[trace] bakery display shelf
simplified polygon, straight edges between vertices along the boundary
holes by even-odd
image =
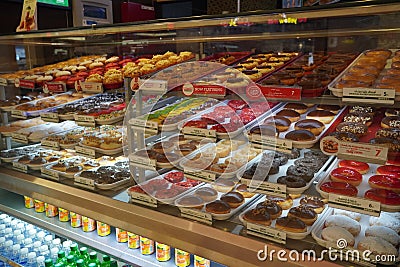
[[[374,253],[371,254],[370,262],[362,257],[363,252],[357,248],[359,242],[366,237],[365,231],[375,224],[373,224],[371,222],[373,218],[367,215],[363,215],[355,213],[347,212],[343,212],[342,210],[329,207],[321,218],[315,225],[311,233],[315,241],[321,246],[325,248],[337,248],[340,244],[343,253],[347,253],[348,250],[354,250],[360,255],[360,259],[348,257],[352,264],[356,264],[361,266],[372,267],[377,266],[377,263],[374,258]],[[342,228],[351,227],[354,229],[354,224],[360,226],[360,233],[354,236],[354,245],[348,244],[350,243],[348,239],[343,239],[344,237],[339,234],[335,237],[336,240],[329,241],[323,238],[321,235],[322,230],[326,227],[325,222],[328,217],[334,215],[338,215],[352,219],[353,225],[342,224]],[[383,261],[379,262],[379,266],[398,266],[400,259],[398,256],[397,259],[393,261]],[[399,248],[393,248],[399,253]],[[389,250],[384,251],[389,253]],[[380,224],[384,226],[386,224]],[[340,243],[340,237],[342,241]],[[376,244],[371,244],[374,245],[380,245]],[[382,233],[384,235],[386,234]]]
[[[165,263],[161,263],[153,256],[145,256],[141,254],[139,249],[129,249],[127,243],[118,243],[115,238],[115,230],[113,227],[110,235],[102,237],[97,234],[97,231],[89,232],[83,232],[81,228],[75,228],[71,227],[69,222],[59,222],[58,217],[50,218],[46,217],[43,213],[37,213],[32,209],[26,209],[23,204],[23,197],[14,193],[3,190],[1,190],[0,203],[0,209],[5,212],[11,215],[33,224],[40,226],[56,234],[66,238],[71,239],[101,251],[107,252],[107,254],[122,261],[133,264],[134,266],[159,267],[164,266],[169,267],[175,266],[173,259]],[[218,264],[217,266],[222,266]]]
[[[357,193],[351,196],[356,197],[362,200],[369,200],[365,197],[365,193],[372,188],[369,184],[370,177],[377,174],[377,168],[382,165],[368,163],[369,171],[365,174],[362,175],[362,180],[360,185],[356,186],[357,190]],[[333,180],[330,177],[331,172],[338,167],[339,159],[335,159],[330,166],[323,177],[319,181],[317,185],[316,184],[316,189],[321,196],[328,199],[331,194],[323,190],[321,187],[324,184]],[[400,212],[400,205],[391,205],[380,203],[380,209],[381,211],[394,212]],[[352,208],[352,205],[349,206],[344,202],[338,204],[346,208]],[[379,208],[379,204],[376,208],[375,206],[379,203],[377,200],[368,199],[377,204],[373,205],[375,209]],[[341,194],[337,193],[345,198],[346,196],[345,194]],[[389,189],[390,185],[386,183],[387,189]],[[399,198],[400,196],[398,193],[396,198]],[[362,205],[361,208],[365,208]]]
[[[295,126],[296,122],[307,119],[307,114],[317,110],[317,106],[313,105],[312,107],[309,107],[305,113],[301,114],[299,119],[291,123],[288,130],[286,131],[279,132],[276,140],[281,140],[293,143],[292,144],[292,147],[297,148],[309,148],[313,147],[317,143],[318,143],[321,137],[325,135],[325,133],[332,131],[332,127],[336,127],[338,119],[342,118],[342,114],[347,108],[343,107],[339,110],[337,114],[332,114],[332,119],[328,123],[320,122],[324,123],[324,127],[320,134],[316,136],[314,135],[315,140],[307,141],[298,141],[287,139],[286,140],[285,135],[295,130]],[[264,144],[268,144],[268,141],[263,141],[264,136],[269,138],[270,140],[269,136],[265,136],[258,134],[256,135],[251,133],[251,129],[245,133],[248,139],[257,147],[263,147]],[[275,116],[281,111],[285,110],[285,104],[272,112],[271,116]],[[312,117],[312,119],[318,120],[318,117]]]
[[[312,150],[306,149],[302,149],[298,158],[292,159],[288,159],[288,162],[286,164],[279,166],[277,174],[267,175],[266,181],[255,178],[251,180],[242,177],[246,169],[241,169],[237,174],[237,179],[251,188],[263,193],[274,192],[279,195],[290,194],[303,194],[307,190],[317,181],[324,175],[326,171],[331,165],[335,158],[334,156],[327,157],[327,159],[313,175],[313,177],[307,182],[305,186],[296,188],[294,186],[293,188],[286,185],[286,187],[281,184],[280,189],[278,189],[279,185],[277,181],[279,177],[288,175],[287,170],[290,166],[294,166],[296,161],[300,159],[305,159],[305,153]],[[255,163],[259,162],[263,156],[263,154],[274,153],[276,152],[272,151],[264,150],[264,152],[260,154],[252,161],[246,165],[250,167]],[[276,187],[273,185],[275,183]]]
[[[17,150],[24,150],[29,149],[29,152],[31,148],[32,149],[39,152],[42,151],[47,151],[47,149],[40,148],[40,145],[38,144],[33,144],[35,145],[24,146],[22,147],[9,149],[1,151],[3,153],[11,152]],[[10,157],[1,156],[0,158],[3,163],[9,163],[16,159],[17,159],[23,156],[24,155],[28,154],[28,152],[21,155]]]
[[[323,211],[319,215],[318,213],[315,222],[311,225],[307,225],[305,232],[298,232],[287,230],[281,230],[276,227],[276,219],[272,220],[270,225],[266,228],[271,228],[280,232],[285,233],[287,238],[294,239],[303,239],[307,237],[317,226],[319,221],[323,219],[328,209],[325,204]],[[250,206],[243,211],[239,216],[239,219],[247,229],[247,221],[244,217],[245,213],[251,210],[256,208],[257,205],[266,201],[266,196],[263,196],[260,198]],[[290,207],[297,207],[301,205],[300,202],[301,198],[305,197],[305,195],[302,195],[298,198],[293,199],[293,205]],[[287,217],[290,209],[282,209],[282,214],[277,218]],[[265,227],[265,225],[259,224],[261,226]]]

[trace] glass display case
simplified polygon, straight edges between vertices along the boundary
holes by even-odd
[[[49,70],[67,71],[67,77],[79,71],[66,69],[70,64],[78,66],[89,56],[103,55],[107,60],[118,55],[117,61],[137,62],[171,51],[178,57],[184,52],[190,52],[190,58],[180,58],[169,65],[183,62],[204,62],[211,61],[221,63],[232,55],[235,61],[228,63],[236,66],[253,56],[252,63],[261,54],[293,57],[275,68],[276,72],[289,68],[291,63],[306,60],[305,66],[313,66],[321,55],[328,57],[339,54],[352,57],[347,66],[334,73],[330,67],[330,85],[325,84],[317,94],[305,95],[306,89],[298,86],[290,87],[274,86],[283,92],[295,88],[300,90],[296,98],[270,95],[271,84],[264,82],[273,73],[263,74],[252,81],[268,101],[277,102],[262,119],[281,109],[286,102],[339,105],[344,111],[334,118],[341,121],[347,109],[343,106],[366,105],[387,108],[398,108],[398,102],[396,98],[397,86],[384,88],[390,96],[378,96],[363,102],[349,100],[346,94],[337,96],[329,87],[334,81],[339,82],[343,71],[348,71],[354,62],[368,50],[391,51],[392,58],[397,56],[396,50],[400,48],[400,29],[398,25],[400,14],[400,3],[396,1],[358,1],[350,3],[337,3],[326,8],[317,5],[309,8],[277,10],[273,12],[257,11],[230,15],[195,17],[124,24],[86,27],[51,31],[40,31],[0,36],[0,70],[5,74],[0,77],[0,98],[6,100],[1,109],[3,127],[18,117],[30,118],[30,113],[13,112],[20,103],[9,104],[12,99],[44,88],[35,81],[32,87],[21,85],[30,76],[45,76]],[[173,266],[173,262],[162,263],[112,243],[107,239],[72,229],[54,219],[49,219],[24,207],[24,195],[89,217],[108,224],[212,260],[214,265],[239,266],[313,266],[321,263],[327,266],[366,264],[365,262],[333,262],[326,257],[317,261],[311,258],[299,260],[290,258],[283,262],[280,255],[273,253],[263,260],[263,256],[273,250],[288,254],[292,251],[314,250],[318,256],[325,248],[309,233],[300,239],[290,235],[281,242],[272,232],[254,235],[244,226],[239,215],[264,197],[262,193],[246,202],[247,207],[226,220],[213,220],[201,223],[183,216],[177,207],[162,204],[151,207],[132,203],[126,188],[135,184],[132,178],[115,188],[104,190],[98,190],[88,184],[85,188],[76,185],[76,179],[63,179],[50,170],[20,166],[16,158],[7,162],[3,161],[0,170],[0,210],[110,254],[114,257],[135,266]],[[136,78],[145,78],[156,72],[125,74],[123,64],[116,66],[124,76],[124,84],[108,90],[108,94],[121,94],[117,89],[128,95],[132,94],[131,88]],[[317,183],[329,174],[337,159],[333,154],[309,184],[304,194],[319,196],[320,187]],[[182,87],[166,94],[152,110],[182,101]],[[22,145],[17,135],[2,133],[2,145],[4,149]],[[140,108],[142,114],[149,112],[145,107],[149,102],[140,89],[136,97],[136,108]],[[159,141],[160,134],[145,139],[141,147]],[[84,146],[79,152],[96,158],[103,151],[87,152]],[[98,126],[99,122],[94,120],[72,126]],[[44,137],[39,135],[39,139],[26,139],[25,143],[39,143]],[[146,178],[155,176],[147,171],[142,171],[138,174]],[[388,210],[378,207],[377,216],[381,211],[400,212],[396,208]],[[230,99],[238,97],[223,93],[219,98]],[[100,98],[100,102],[120,100]],[[40,115],[48,121],[56,117]],[[53,109],[43,109],[43,113],[52,113]],[[311,148],[319,150],[319,141]],[[122,155],[122,149],[111,157]],[[370,158],[361,160],[375,164]],[[168,69],[158,68],[164,73],[168,73]],[[71,63],[70,59],[76,59],[78,63]],[[123,116],[114,123],[121,123]],[[63,65],[55,65],[60,62],[68,62]],[[315,73],[321,77],[327,73]],[[327,129],[335,126],[326,124]],[[110,61],[100,66],[116,62]],[[74,80],[72,88],[77,86]],[[69,87],[64,85],[62,91]],[[57,117],[56,122],[63,120]],[[361,159],[353,155],[353,159]]]

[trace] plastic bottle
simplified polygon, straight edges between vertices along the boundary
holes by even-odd
[[[31,241],[36,241],[36,236],[37,232],[36,229],[33,228],[29,230],[28,233],[27,237],[31,238],[33,240]]]
[[[17,243],[17,236],[18,236],[22,234],[20,230],[15,230],[13,233],[13,238],[12,239],[14,243]]]
[[[30,252],[33,252],[33,240],[30,238],[26,238],[23,242],[23,246],[26,248],[28,248]]]
[[[67,263],[67,260],[65,251],[62,250],[58,252],[58,257],[56,263],[59,263],[63,265],[64,267]]]
[[[20,265],[25,266],[27,264],[28,260],[29,249],[27,248],[22,248],[20,251],[18,260],[17,261]]]
[[[90,267],[94,267],[99,266],[95,263],[91,263],[87,266]]]
[[[118,265],[117,261],[113,260],[112,262],[111,260],[110,267],[118,267]]]
[[[67,240],[63,242],[62,246],[62,250],[66,251],[65,252],[66,257],[68,254],[69,256],[70,250],[70,246],[72,242],[69,240]]]
[[[12,218],[10,217],[6,217],[3,221],[4,224],[6,224],[6,227],[10,227],[11,225]]]
[[[40,254],[40,255],[45,257],[46,258],[50,256],[50,252],[47,245],[43,245],[39,248]]]
[[[53,236],[51,235],[46,235],[44,238],[44,244],[48,246],[50,249],[52,246]]]
[[[13,242],[12,240],[7,240],[5,243],[3,255],[4,257],[10,259],[12,254]]]
[[[71,255],[73,256],[75,261],[79,259],[80,257],[80,253],[78,247],[79,246],[75,243],[72,243],[70,246],[70,252],[68,256]]]
[[[30,252],[28,255],[28,257],[27,264],[24,266],[29,267],[36,267],[37,263],[36,265],[36,253],[34,252]]]
[[[45,258],[44,256],[41,256],[37,257],[36,264],[37,262],[37,267],[45,267]]]
[[[64,265],[60,263],[57,263],[53,266],[56,267],[64,267]]]
[[[19,234],[21,235],[16,236],[16,238],[15,242],[18,244],[23,245],[23,244],[25,237],[23,234]]]
[[[42,245],[43,244],[39,241],[35,241],[33,244],[33,252],[36,252],[34,253],[39,254],[40,252],[40,248]]]
[[[39,231],[41,232],[38,232],[36,236],[38,242],[39,241],[43,243],[44,241],[44,237],[45,239],[46,233],[43,231]]]
[[[52,260],[50,259],[46,259],[45,262],[45,267],[53,267],[54,265]]]
[[[60,238],[56,238],[52,240],[52,243],[50,247],[53,248],[58,248],[58,250],[61,250],[62,249],[61,240]]]
[[[93,251],[91,252],[90,252],[89,256],[90,258],[89,263],[89,267],[91,263],[97,264],[95,265],[98,267],[101,265],[99,260],[97,256],[97,252]]]
[[[20,244],[14,244],[12,247],[12,252],[10,257],[10,261],[11,260],[15,262],[17,262],[19,258],[21,248]]]
[[[80,259],[82,259],[86,265],[87,263],[88,265],[88,263],[90,259],[89,257],[89,253],[87,247],[81,247],[80,250]]]
[[[57,261],[59,249],[57,247],[53,247],[52,249],[51,247],[50,254],[50,259],[53,261],[54,265]]]
[[[103,267],[110,267],[111,263],[111,261],[110,256],[106,255],[103,255],[103,260],[100,266]]]
[[[73,255],[69,255],[67,258],[67,263],[66,267],[75,267],[77,266],[75,262],[75,256]]]
[[[0,237],[4,237],[5,236],[5,232],[6,226],[5,224],[0,224]]]
[[[13,238],[13,232],[12,228],[9,227],[5,229],[5,233],[4,237],[8,240]]]
[[[78,259],[76,262],[76,266],[79,267],[86,267],[87,266],[83,259]]]

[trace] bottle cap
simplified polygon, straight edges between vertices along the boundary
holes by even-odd
[[[53,266],[56,267],[62,267],[64,265],[61,263],[57,263]]]
[[[91,263],[87,266],[92,267],[96,267],[98,265],[95,263]]]
[[[10,217],[5,218],[3,221],[5,224],[10,224],[12,220]]]
[[[40,252],[43,252],[48,251],[48,246],[46,245],[42,245],[40,248]]]
[[[35,241],[33,244],[34,247],[40,247],[42,245],[40,241]]]
[[[19,243],[23,242],[22,241],[25,237],[23,234],[21,234],[16,237],[17,241],[20,241]]]
[[[62,246],[64,247],[62,248],[69,248],[71,244],[71,241],[67,240],[65,241],[64,241]]]
[[[41,232],[37,233],[37,237],[40,239],[43,239],[45,237],[46,233],[43,231],[39,231]]]
[[[97,252],[93,251],[92,252],[91,251],[89,255],[90,259],[98,258],[97,257]]]
[[[15,244],[12,246],[12,250],[20,250],[20,244]]]
[[[64,258],[65,256],[65,251],[61,250],[58,252],[58,258]]]
[[[70,249],[73,250],[78,250],[78,245],[76,243],[72,243],[70,246]]]
[[[51,242],[53,240],[53,236],[52,235],[49,235],[45,236],[44,240],[47,242]]]
[[[36,258],[36,253],[34,252],[30,252],[28,255],[28,259]]]
[[[37,232],[35,229],[30,229],[28,233],[30,236],[35,236]]]
[[[88,251],[87,247],[81,247],[80,249],[81,255],[83,253],[87,253]]]
[[[0,230],[4,230],[6,227],[6,225],[4,224],[0,224]]]
[[[25,245],[32,244],[33,240],[30,238],[26,238],[24,241],[24,243]]]
[[[14,232],[14,236],[18,236],[18,235],[22,234],[21,230],[15,230]]]
[[[61,244],[61,240],[58,238],[57,238],[53,240],[52,243],[54,245],[60,245]]]
[[[17,224],[17,229],[25,229],[25,224],[21,222]]]
[[[69,255],[67,258],[67,262],[70,263],[74,262],[75,258],[73,255]]]
[[[107,255],[103,255],[103,261],[109,262],[111,259],[110,260],[110,256]]]
[[[53,261],[50,259],[46,259],[45,262],[45,266],[53,266]]]
[[[25,247],[21,249],[21,254],[27,254],[29,251],[29,249]]]
[[[83,267],[84,266],[84,262],[83,259],[79,259],[76,261],[76,265],[78,266],[82,266]]]
[[[0,220],[4,220],[4,219],[8,218],[8,215],[6,214],[0,214]]]
[[[13,241],[12,240],[8,240],[5,242],[5,246],[12,246],[13,245]]]
[[[13,228],[6,228],[5,230],[5,234],[11,234],[13,230],[11,229]]]
[[[30,224],[29,224],[24,228],[27,230],[29,230],[34,229],[34,225]]]
[[[45,262],[45,257],[44,256],[40,256],[38,257],[37,258],[37,262],[40,263]]]
[[[55,247],[51,249],[50,252],[52,255],[57,255],[59,251],[60,250],[56,247]]]

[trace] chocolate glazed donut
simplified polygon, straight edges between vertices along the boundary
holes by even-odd
[[[285,184],[287,187],[292,188],[299,188],[307,186],[305,180],[297,176],[293,176],[287,175],[289,176],[282,176],[278,178],[277,183],[281,184]]]
[[[311,180],[314,176],[314,174],[313,170],[303,166],[293,165],[288,167],[286,174],[290,176],[294,176],[302,178],[303,180],[307,182]]]

